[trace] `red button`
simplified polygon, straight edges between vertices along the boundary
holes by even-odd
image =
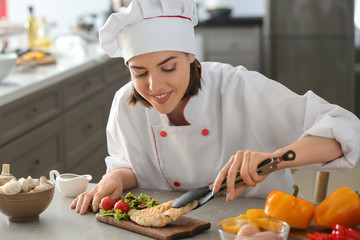
[[[202,130],[202,135],[207,136],[209,134],[209,130],[205,129]]]
[[[161,131],[160,134],[162,137],[166,137],[167,135],[168,134],[164,131]]]
[[[176,181],[172,184],[176,187],[180,187],[181,184],[178,182]]]

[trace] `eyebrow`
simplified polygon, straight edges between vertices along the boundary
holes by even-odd
[[[175,56],[171,56],[161,62],[156,65],[159,66],[166,63],[167,62],[171,60],[176,58]],[[138,66],[132,65],[134,66],[130,66],[130,68],[139,69],[144,69],[145,67]]]
[[[170,56],[170,57],[166,59],[158,64],[156,65],[159,66],[177,57],[173,56]]]

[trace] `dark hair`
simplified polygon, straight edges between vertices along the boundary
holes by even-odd
[[[201,88],[201,66],[199,61],[195,59],[190,65],[190,79],[188,87],[182,99],[184,99],[190,96],[198,95],[197,94],[198,92]],[[152,107],[152,105],[136,91],[136,90],[133,85],[132,88],[132,92],[128,98],[128,102],[130,105],[134,105],[139,101],[143,106],[148,107]]]

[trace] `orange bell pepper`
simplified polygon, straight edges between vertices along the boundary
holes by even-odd
[[[302,199],[297,197],[298,192],[298,188],[295,184],[294,188],[295,190],[293,195],[285,193],[281,191],[277,190],[271,192],[268,196],[265,205],[265,214],[271,217],[287,222],[290,226],[298,228],[305,229],[309,226],[314,214],[314,206],[310,201]]]
[[[223,229],[227,232],[236,234],[244,225],[246,222],[240,221],[236,221],[225,223],[224,222],[229,220],[233,220],[243,218],[250,218],[252,220],[248,222],[247,223],[250,224],[259,230],[261,228],[276,232],[283,227],[276,222],[272,222],[268,220],[266,215],[264,211],[264,209],[248,209],[245,214],[244,214],[234,217],[226,219],[218,223],[218,226],[222,224],[223,222]]]
[[[246,217],[261,217],[265,218],[266,217],[266,213],[265,215],[264,209],[248,209],[246,212]]]
[[[360,198],[358,194],[349,187],[340,187],[335,190],[329,195],[316,207],[315,212],[315,223],[319,226],[329,228],[331,228],[337,224],[349,228],[353,228],[360,225]]]

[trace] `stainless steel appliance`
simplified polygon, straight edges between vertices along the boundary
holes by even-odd
[[[354,0],[267,0],[267,11],[264,20],[264,39],[265,75],[282,83],[297,93],[302,94],[310,89],[329,102],[337,104],[355,113],[356,98],[354,65],[355,61],[354,36]]]

